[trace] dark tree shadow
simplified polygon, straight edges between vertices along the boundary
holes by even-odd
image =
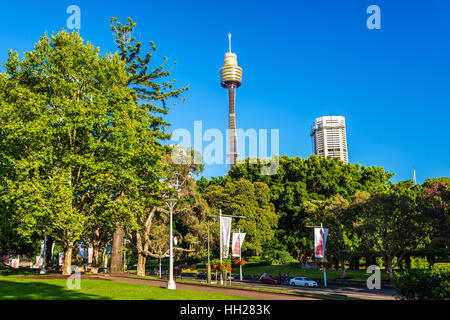
[[[41,282],[30,282],[26,283],[9,281],[0,280],[0,300],[94,300],[111,300],[111,298],[102,296],[82,293],[76,290],[67,290],[65,287]]]

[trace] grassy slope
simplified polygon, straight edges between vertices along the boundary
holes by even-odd
[[[29,299],[46,300],[89,300],[93,299],[110,300],[238,300],[246,298],[231,295],[210,293],[186,290],[181,290],[171,291],[163,288],[144,285],[123,283],[101,280],[81,280],[81,290],[69,290],[66,286],[66,280],[60,279],[26,279],[17,277],[0,275],[0,300],[10,299],[31,300]]]

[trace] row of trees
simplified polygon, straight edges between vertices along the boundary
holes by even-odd
[[[176,252],[185,252],[193,259],[202,260],[206,255],[209,224],[213,234],[217,234],[217,224],[212,225],[206,217],[221,210],[226,214],[241,215],[247,217],[234,222],[233,228],[247,233],[244,249],[247,254],[261,256],[271,261],[302,260],[312,257],[313,246],[311,230],[306,225],[322,223],[330,229],[328,251],[338,261],[345,276],[345,262],[356,251],[366,255],[375,252],[382,256],[389,273],[400,262],[406,250],[421,248],[449,248],[449,179],[427,180],[423,186],[415,186],[410,182],[390,183],[393,174],[381,168],[347,164],[335,159],[324,159],[314,155],[307,159],[283,157],[279,158],[279,170],[271,176],[261,174],[262,162],[248,160],[237,165],[224,177],[196,181],[193,177],[204,169],[191,159],[201,159],[200,153],[164,145],[171,136],[166,132],[169,125],[164,119],[172,99],[179,98],[187,88],[176,89],[164,64],[151,68],[152,57],[156,48],[151,41],[150,52],[142,53],[142,44],[132,36],[136,25],[130,18],[124,26],[113,17],[111,28],[117,48],[117,53],[101,55],[99,49],[81,39],[78,33],[61,32],[53,36],[43,35],[34,48],[21,59],[17,53],[10,51],[5,73],[0,73],[0,249],[31,253],[38,247],[37,243],[45,236],[61,245],[65,253],[63,273],[70,274],[73,252],[82,237],[94,248],[94,265],[100,266],[105,256],[108,243],[112,242],[111,272],[122,268],[122,244],[125,236],[137,259],[137,273],[144,276],[147,257],[163,258],[169,246],[167,208],[164,200],[170,197],[179,197],[175,212],[175,234],[180,240]],[[217,237],[212,237],[212,247],[217,251]],[[179,186],[175,193],[175,181]]]
[[[181,202],[191,201],[190,214],[184,214],[185,220],[203,214],[189,175],[198,168],[191,166],[174,165],[167,160],[172,148],[161,144],[171,136],[165,130],[169,124],[161,118],[168,112],[170,99],[178,98],[187,88],[174,89],[174,81],[167,80],[170,75],[163,64],[151,70],[150,64],[155,47],[152,42],[150,52],[142,54],[142,44],[133,37],[135,24],[130,18],[125,26],[113,18],[111,27],[118,50],[115,54],[101,55],[99,49],[81,39],[78,33],[62,31],[55,35],[44,35],[30,52],[21,59],[16,52],[10,51],[5,73],[0,74],[0,248],[20,251],[46,236],[62,245],[65,253],[63,273],[70,274],[73,250],[82,236],[94,247],[96,264],[101,263],[100,249],[105,248],[113,234],[111,269],[121,268],[120,257],[123,233],[136,244],[141,274],[147,256],[160,256],[162,251],[151,245],[150,230],[159,230],[164,223],[164,197],[170,192],[174,174],[178,172],[183,187]],[[194,239],[199,232],[195,223],[191,223],[185,233]]]
[[[142,46],[133,36],[136,25],[130,18],[124,26],[113,17],[111,28],[118,49],[116,53],[103,55],[91,43],[85,43],[78,33],[69,34],[65,30],[50,36],[44,35],[31,51],[22,58],[15,52],[10,51],[5,73],[0,74],[0,249],[33,255],[44,236],[61,246],[64,254],[63,274],[70,274],[72,261],[80,243],[85,242],[94,249],[94,266],[101,266],[106,257],[107,247],[111,243],[111,272],[121,271],[122,265],[122,254],[124,236],[137,259],[137,273],[144,276],[147,257],[163,258],[169,246],[166,198],[178,196],[174,225],[179,244],[175,252],[187,252],[191,258],[200,259],[206,257],[208,221],[207,215],[223,208],[225,213],[239,213],[247,217],[238,224],[248,235],[246,242],[251,249],[260,251],[274,236],[277,220],[267,184],[242,181],[221,186],[212,186],[204,195],[199,192],[194,177],[204,168],[191,160],[202,156],[194,151],[173,148],[163,143],[171,137],[166,131],[169,125],[163,118],[169,111],[169,101],[179,97],[188,88],[174,89],[174,81],[167,80],[171,74],[165,67],[166,61],[152,70],[151,63],[156,48],[151,41],[151,50],[143,55]],[[217,237],[213,237],[212,245],[217,251]],[[211,232],[217,234],[217,225],[212,225]],[[174,189],[175,181],[180,188]]]
[[[428,179],[421,187],[410,181],[395,183],[390,182],[393,174],[378,167],[367,167],[344,163],[336,159],[326,159],[312,155],[309,159],[291,158],[284,156],[279,159],[279,171],[271,176],[261,174],[262,161],[246,161],[237,165],[227,176],[210,180],[202,179],[199,183],[200,190],[207,195],[215,188],[241,182],[265,184],[270,188],[270,201],[274,206],[279,220],[274,237],[266,238],[264,253],[272,260],[282,257],[303,260],[313,256],[313,237],[306,225],[318,225],[322,224],[330,230],[327,247],[328,255],[338,261],[342,272],[341,276],[345,278],[345,263],[357,255],[369,258],[374,255],[383,257],[383,262],[391,280],[393,269],[400,264],[404,255],[416,249],[442,249],[448,253],[450,238],[449,206],[450,202],[450,178]],[[258,231],[264,230],[262,223]]]

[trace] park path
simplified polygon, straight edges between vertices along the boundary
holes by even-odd
[[[385,292],[381,293],[376,290],[372,293],[366,292],[368,291],[362,288],[350,287],[341,286],[341,287],[315,288],[296,287],[292,287],[285,285],[272,285],[266,284],[262,286],[261,284],[252,282],[244,282],[236,281],[232,284],[240,286],[240,285],[250,287],[263,287],[272,289],[283,290],[283,289],[290,290],[301,290],[302,292],[309,293],[309,292],[314,293],[328,295],[340,295],[355,298],[369,300],[396,300],[394,296],[393,297],[394,291],[387,293]]]

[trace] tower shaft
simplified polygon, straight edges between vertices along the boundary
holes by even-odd
[[[228,86],[229,118],[229,153],[231,170],[236,163],[237,155],[237,139],[236,128],[235,105],[235,91],[236,87],[233,85]]]

